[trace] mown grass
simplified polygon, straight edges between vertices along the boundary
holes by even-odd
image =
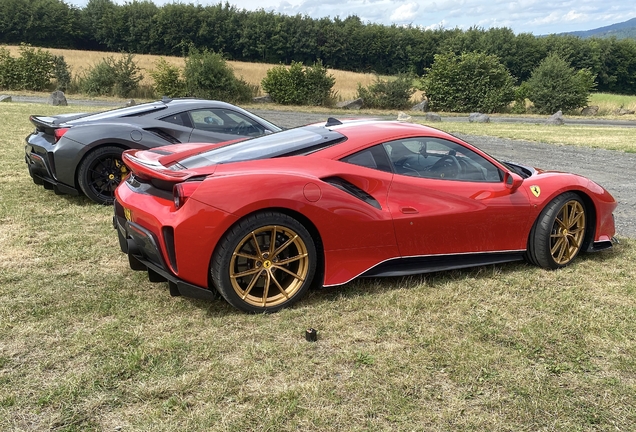
[[[346,285],[313,292],[296,306],[272,315],[245,315],[221,301],[209,302],[170,297],[164,284],[149,284],[143,273],[130,271],[111,225],[111,208],[94,205],[84,198],[57,196],[30,182],[23,159],[23,139],[31,130],[28,113],[51,114],[75,109],[11,103],[4,110],[4,130],[0,141],[0,430],[105,431],[246,430],[339,430],[532,431],[543,430],[584,431],[632,430],[636,417],[636,242],[628,238],[611,251],[581,257],[569,268],[548,272],[522,263],[404,278],[360,280]],[[318,343],[307,343],[302,335],[308,326],[318,329]]]
[[[504,138],[542,142],[563,145],[567,145],[623,151],[632,153],[636,151],[636,128],[583,125],[564,125],[558,126],[546,125],[544,118],[535,124],[523,123],[502,123],[498,122],[484,123],[472,123],[447,121],[431,123],[419,120],[415,117],[415,121],[435,127],[451,133],[458,133],[493,136]]]

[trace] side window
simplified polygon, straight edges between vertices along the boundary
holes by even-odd
[[[502,175],[497,167],[473,151],[457,143],[443,139],[422,137],[414,139],[397,140],[383,144],[395,173],[403,175],[426,178],[445,179],[484,182],[498,182],[502,180]]]
[[[387,172],[392,172],[392,170],[385,151],[382,146],[378,145],[353,154],[341,159],[344,162],[356,165]]]
[[[240,113],[226,109],[218,108],[220,109],[204,109],[191,111],[190,115],[192,122],[194,128],[206,131],[243,136],[257,136],[262,135],[265,131],[264,127]]]
[[[190,119],[187,113],[183,113],[175,114],[173,115],[161,118],[161,120],[166,122],[180,126],[191,128],[192,126]]]

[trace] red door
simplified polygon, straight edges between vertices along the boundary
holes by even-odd
[[[402,256],[410,256],[480,252],[525,250],[530,226],[530,205],[527,192],[523,186],[512,192],[501,182],[476,182],[422,178],[399,175],[395,175],[388,196],[388,204],[393,218],[399,250]]]

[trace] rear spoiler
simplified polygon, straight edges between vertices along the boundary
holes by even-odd
[[[46,122],[43,118],[39,116],[31,115],[29,118],[30,122],[35,126],[38,131],[43,132],[50,135],[53,135],[55,130],[61,127],[60,125],[57,125],[52,122]]]
[[[212,175],[216,168],[216,164],[211,166],[203,174],[200,169],[196,173],[188,170],[175,171],[165,167],[157,161],[157,163],[140,159],[135,156],[136,153],[143,150],[130,149],[123,152],[122,159],[127,167],[136,175],[142,178],[159,180],[171,183],[177,183],[185,181],[192,177],[199,177],[202,175]]]
[[[198,154],[206,152],[215,148],[221,147],[238,142],[239,142],[244,140],[248,138],[240,138],[238,139],[215,143],[206,143],[198,145],[195,143],[189,143],[192,147],[187,150],[179,151],[159,158],[158,162],[162,164],[165,167],[169,166],[179,161]],[[195,146],[191,145],[195,144]]]

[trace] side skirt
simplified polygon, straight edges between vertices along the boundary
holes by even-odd
[[[497,264],[523,260],[525,251],[514,251],[512,252],[490,253],[456,254],[454,255],[441,255],[417,257],[397,258],[386,261],[369,270],[359,277],[376,277],[401,276],[457,269],[479,266]]]

